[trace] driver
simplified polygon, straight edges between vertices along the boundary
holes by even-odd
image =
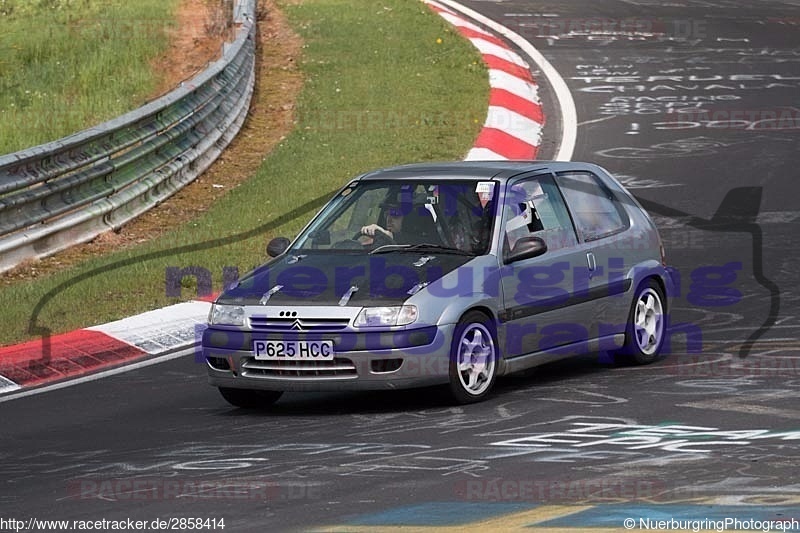
[[[410,245],[424,243],[441,244],[434,216],[432,212],[425,203],[425,198],[422,194],[417,197],[412,196],[411,191],[400,191],[400,194],[390,194],[381,204],[381,218],[384,222],[383,227],[379,224],[371,224],[360,228],[361,241],[363,245],[404,244]]]
[[[403,211],[399,205],[394,205],[384,204],[386,222],[385,223],[385,228],[377,224],[370,224],[361,228],[361,234],[374,237],[376,232],[380,232],[393,242],[402,230],[404,215]]]
[[[384,221],[384,226],[377,224],[370,224],[362,227],[360,231],[361,235],[370,240],[367,244],[386,241],[391,242],[402,242],[403,223],[407,212],[411,207],[410,202],[402,202],[400,198],[401,195],[396,192],[390,192],[381,205]]]

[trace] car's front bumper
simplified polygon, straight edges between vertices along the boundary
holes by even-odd
[[[255,335],[259,339],[278,339],[280,336],[208,329],[204,335],[202,351],[208,368],[209,383],[213,386],[263,390],[296,391],[372,390],[410,388],[448,382],[452,337],[455,325],[449,324],[402,331],[361,333],[349,332],[331,335],[320,334],[302,336],[301,339],[320,339],[329,338],[334,341],[335,360],[324,362],[266,361],[254,359],[252,344]]]

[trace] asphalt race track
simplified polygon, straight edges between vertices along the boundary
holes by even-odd
[[[621,178],[656,220],[681,283],[670,318],[674,329],[669,358],[647,367],[620,367],[594,353],[499,381],[494,397],[480,404],[453,408],[437,390],[350,394],[286,394],[272,409],[259,412],[232,409],[205,381],[205,368],[191,356],[47,393],[0,402],[0,519],[115,520],[224,519],[224,531],[332,530],[373,531],[405,525],[427,530],[448,526],[500,530],[517,528],[586,531],[601,527],[625,530],[625,519],[642,519],[772,521],[800,529],[800,405],[800,299],[798,293],[800,166],[800,1],[672,0],[472,1],[462,3],[515,31],[535,45],[562,75],[576,103],[578,125],[574,159],[596,162]],[[552,93],[542,87],[547,123],[540,159],[552,157],[561,125]]]

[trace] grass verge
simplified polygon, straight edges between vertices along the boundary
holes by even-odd
[[[0,0],[0,50],[4,51],[0,59],[0,155],[57,139],[122,114],[142,104],[154,90],[159,78],[149,65],[168,45],[167,31],[174,22],[174,13],[178,0],[106,0],[99,2],[84,0]]]
[[[74,268],[33,281],[16,284],[0,289],[1,345],[32,338],[27,329],[31,320],[54,333],[102,323],[197,296],[196,278],[184,277],[182,295],[168,295],[165,286],[167,268],[199,267],[211,273],[215,290],[221,289],[223,268],[237,268],[241,274],[265,260],[264,246],[273,235],[293,236],[315,211],[308,204],[342,186],[350,177],[370,169],[402,162],[459,159],[468,151],[483,121],[488,93],[487,74],[476,50],[422,3],[403,0],[307,0],[302,3],[286,0],[279,3],[305,41],[302,69],[307,80],[297,105],[295,129],[266,159],[256,175],[223,197],[198,219],[175,228],[154,241],[82,263]]]

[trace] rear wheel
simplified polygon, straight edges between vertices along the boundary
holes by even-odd
[[[665,340],[666,307],[662,290],[655,280],[650,279],[644,282],[638,289],[629,314],[625,337],[625,343],[620,352],[623,357],[637,364],[648,364],[658,359]]]
[[[451,350],[450,365],[450,390],[453,397],[458,403],[464,404],[482,401],[489,393],[496,379],[498,353],[493,326],[487,316],[477,311],[471,311],[465,315],[456,327]]]
[[[219,391],[223,398],[229,403],[234,406],[244,408],[254,408],[265,407],[273,404],[280,398],[283,393],[282,391],[272,391],[256,390],[219,387]]]

